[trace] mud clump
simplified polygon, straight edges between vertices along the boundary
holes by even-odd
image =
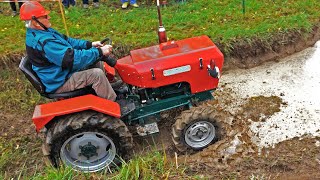
[[[243,105],[242,110],[242,112],[238,112],[244,117],[242,118],[250,119],[256,122],[261,121],[263,122],[269,117],[275,113],[280,111],[281,104],[283,104],[282,100],[280,97],[276,96],[264,97],[266,96],[257,96],[253,97],[250,97],[247,102],[247,103]]]

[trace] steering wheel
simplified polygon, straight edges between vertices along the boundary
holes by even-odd
[[[112,41],[111,38],[107,37],[99,42],[102,44],[105,44],[103,43],[107,42],[107,45],[112,45]]]
[[[117,61],[114,56],[107,55],[107,56],[105,55],[103,56],[102,56],[101,60],[107,63],[109,66],[114,67]],[[105,44],[103,43],[107,42],[107,45],[112,45],[112,41],[111,38],[108,37],[100,41],[101,44]]]

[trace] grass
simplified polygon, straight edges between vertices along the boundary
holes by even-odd
[[[14,162],[18,160],[14,158],[20,157],[20,151],[15,152],[6,150],[0,157],[0,168],[1,172],[0,174],[0,178],[5,179],[13,178],[16,179],[48,180],[53,179],[65,180],[78,179],[101,179],[124,180],[134,180],[143,179],[147,180],[152,179],[171,179],[177,177],[185,179],[199,179],[199,176],[186,175],[186,166],[182,164],[177,167],[172,160],[168,160],[166,154],[163,152],[156,151],[152,151],[142,157],[137,156],[128,162],[123,162],[123,166],[113,170],[113,175],[107,170],[101,172],[89,173],[84,173],[75,171],[70,167],[60,167],[59,169],[49,166],[44,166],[39,161],[33,166],[37,166],[39,168],[27,168],[31,166],[29,162],[26,166],[26,162],[34,158],[32,157],[25,157],[24,164],[23,162],[20,168],[13,173],[8,171],[10,167],[12,168],[8,162]],[[12,149],[14,146],[10,145],[6,148]],[[0,148],[4,149],[1,145]],[[25,155],[28,153],[24,153]]]
[[[154,151],[154,152],[146,155],[142,157],[137,157],[127,163],[124,164],[120,169],[117,175],[112,177],[112,179],[120,180],[125,179],[165,179],[171,178],[177,176],[181,177],[185,176],[185,170],[186,170],[183,166],[179,167],[176,167],[174,163],[170,161],[167,160],[167,155],[163,152]]]
[[[20,137],[14,137],[8,138],[0,137],[0,179],[7,179],[12,178],[19,179],[28,176],[33,176],[35,173],[37,171],[43,167],[42,156],[40,150],[41,145],[40,141],[30,137],[26,136]],[[38,156],[40,158],[34,158]]]
[[[13,69],[4,69],[0,71],[0,85],[1,83],[0,90],[0,108],[2,112],[17,114],[32,114],[34,109],[35,105],[48,101],[40,96],[38,92],[32,87],[31,83],[29,83],[27,79],[23,77],[22,73],[18,69],[11,70]]]
[[[226,51],[230,51],[232,42],[237,39],[249,39],[254,37],[258,37],[262,39],[269,38],[272,33],[284,32],[295,29],[303,29],[310,31],[313,26],[319,22],[320,12],[320,8],[317,0],[287,0],[283,1],[277,0],[246,1],[246,13],[242,14],[242,6],[241,1],[227,0],[217,1],[197,0],[189,1],[186,3],[176,3],[172,0],[169,5],[162,9],[162,13],[164,24],[167,30],[168,38],[172,40],[177,40],[201,35],[205,34],[211,37],[213,41],[227,45]],[[135,9],[122,10],[118,0],[111,0],[109,1],[102,1],[100,9],[93,9],[85,10],[81,8],[80,4],[72,8],[66,16],[67,24],[70,36],[80,38],[92,40],[100,40],[107,36],[112,38],[117,46],[119,44],[130,45],[134,49],[157,44],[157,39],[156,32],[158,24],[156,8],[153,1],[141,1],[141,8]],[[18,17],[11,18],[8,12],[0,15],[1,22],[0,24],[1,38],[0,47],[0,54],[5,54],[24,51],[25,29],[23,23],[19,21]],[[54,28],[63,33],[66,33],[57,3],[48,3],[44,3],[51,11],[51,20]],[[1,3],[0,8],[4,9],[7,4]]]

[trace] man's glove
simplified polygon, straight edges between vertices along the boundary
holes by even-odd
[[[101,48],[103,55],[104,56],[100,59],[105,62],[110,66],[113,67],[115,66],[117,61],[116,62],[116,58],[112,55],[111,54],[112,50],[112,46],[110,45],[106,45],[102,47]]]
[[[113,67],[115,66],[117,62],[116,58],[112,55],[107,55],[105,56],[104,56],[100,59],[105,62],[110,66]]]

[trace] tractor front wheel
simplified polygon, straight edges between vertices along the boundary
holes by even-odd
[[[63,164],[71,167],[77,170],[87,172],[93,172],[101,170],[107,167],[112,167],[120,163],[120,157],[127,160],[131,154],[133,144],[132,137],[125,124],[119,119],[96,112],[92,111],[86,111],[61,117],[55,121],[48,131],[46,137],[46,141],[43,146],[48,150],[48,154],[53,164],[56,166]]]
[[[224,124],[225,123],[221,122],[222,118],[222,114],[208,107],[193,107],[189,110],[183,111],[180,116],[177,117],[175,123],[172,127],[172,138],[175,145],[177,149],[181,152],[191,152],[195,150],[197,151],[202,149],[222,138],[224,131]]]

